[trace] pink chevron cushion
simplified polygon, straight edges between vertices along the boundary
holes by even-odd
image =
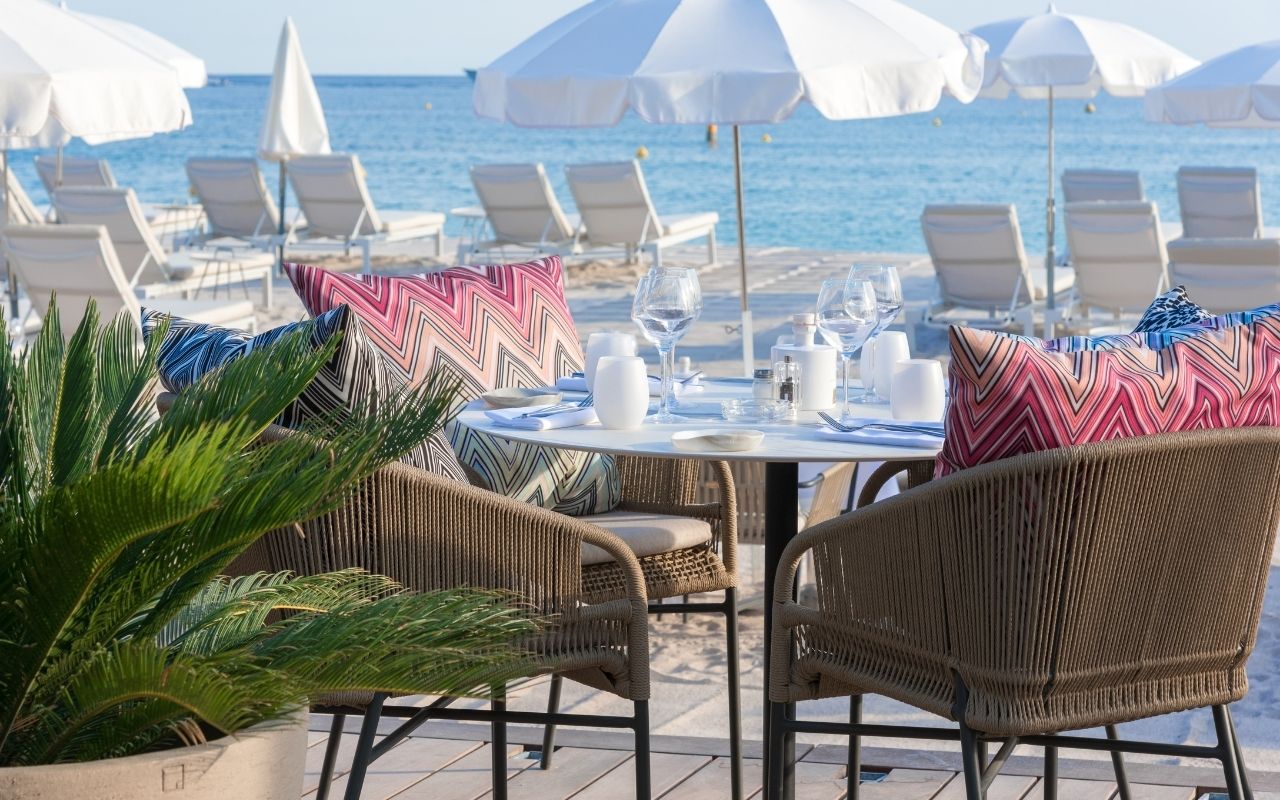
[[[1280,424],[1280,319],[1263,318],[1246,325],[1208,331],[1158,349],[1135,347],[1067,353],[1049,352],[1039,343],[988,331],[956,327],[950,328],[950,403],[946,417],[946,437],[935,467],[935,476],[1025,453],[1137,435],[1200,429]]]
[[[345,303],[357,314],[368,339],[382,352],[388,365],[415,386],[435,370],[447,370],[461,379],[464,403],[493,388],[546,386],[582,367],[583,354],[563,290],[563,268],[558,255],[522,264],[460,267],[412,276],[349,275],[295,263],[283,266],[304,306],[313,316]],[[445,430],[461,461],[479,473],[494,491],[568,514],[587,515],[608,512],[621,500],[620,480],[613,457],[517,444],[451,423]]]

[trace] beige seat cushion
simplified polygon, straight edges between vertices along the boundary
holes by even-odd
[[[440,213],[417,211],[387,211],[379,210],[378,214],[382,223],[382,232],[388,234],[423,228],[442,226],[445,221],[445,215]]]
[[[621,538],[639,558],[698,546],[710,542],[713,530],[707,522],[687,517],[662,515],[642,512],[615,511],[604,514],[579,517],[583,521],[604,528]],[[584,566],[614,561],[613,557],[601,549],[589,544],[583,544],[582,562]]]
[[[663,236],[671,236],[712,227],[720,220],[717,212],[704,212],[702,213],[662,216]]]

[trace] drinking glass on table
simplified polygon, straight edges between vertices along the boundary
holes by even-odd
[[[902,289],[898,272],[895,266],[887,264],[855,264],[849,269],[848,280],[864,280],[870,282],[874,290],[878,312],[877,324],[868,340],[868,344],[873,343],[877,337],[895,321],[903,305]],[[863,384],[867,387],[861,394],[849,401],[853,403],[876,403],[887,402],[886,398],[880,395],[874,382],[870,380],[870,376],[863,375]]]
[[[850,418],[849,365],[860,349],[869,339],[880,319],[874,287],[871,282],[863,279],[833,279],[823,283],[819,294],[817,306],[817,325],[824,340],[838,351],[842,361],[844,402],[841,409],[841,420]]]
[[[696,271],[690,268],[653,267],[639,282],[633,302],[632,317],[645,337],[657,348],[661,362],[661,388],[658,411],[650,420],[663,424],[679,420],[671,411],[675,405],[674,378],[674,345],[688,330],[702,311],[702,296]]]

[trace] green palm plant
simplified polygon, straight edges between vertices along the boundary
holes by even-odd
[[[387,403],[319,423],[314,433],[260,443],[257,438],[330,358],[333,348],[314,349],[304,331],[227,365],[182,394],[161,419],[154,414],[155,354],[162,334],[143,349],[131,321],[121,316],[103,328],[93,306],[65,344],[54,306],[34,344],[21,355],[0,358],[0,766],[35,765],[114,757],[190,743],[288,716],[321,693],[344,690],[463,695],[520,673],[523,664],[515,643],[537,624],[507,598],[477,591],[413,594],[384,577],[349,571],[301,578],[284,574],[221,579],[231,561],[261,535],[332,510],[365,477],[433,432],[445,420],[456,387],[439,380]]]

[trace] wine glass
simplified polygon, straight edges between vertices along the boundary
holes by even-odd
[[[844,401],[841,411],[841,420],[850,419],[849,382],[849,365],[859,350],[869,339],[879,321],[879,314],[874,287],[870,281],[863,279],[830,279],[822,284],[817,303],[817,326],[824,340],[839,352],[842,364]]]
[[[903,298],[899,275],[895,266],[887,264],[854,264],[850,269],[848,277],[851,280],[866,280],[872,284],[878,309],[878,322],[867,342],[872,342],[895,321],[903,305]],[[887,402],[877,393],[874,383],[849,402],[862,404]],[[864,376],[864,385],[868,382]]]
[[[693,324],[702,310],[702,297],[696,270],[689,268],[653,267],[639,282],[633,302],[632,317],[645,337],[657,348],[661,362],[661,389],[658,412],[650,419],[654,422],[667,423],[678,421],[671,409],[675,406],[673,373],[674,369],[674,345]]]

